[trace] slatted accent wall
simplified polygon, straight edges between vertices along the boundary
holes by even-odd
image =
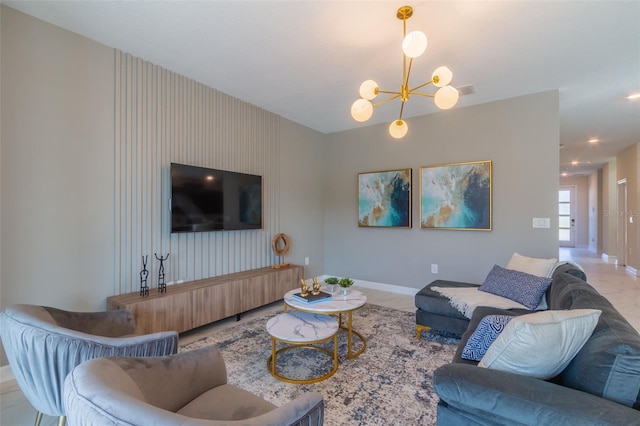
[[[142,255],[148,255],[149,285],[156,292],[160,262],[154,258],[171,254],[165,264],[166,282],[181,279],[189,281],[262,267],[276,263],[276,258],[271,251],[271,238],[278,232],[279,180],[279,117],[266,111],[128,54],[115,50],[115,186],[116,277],[115,292],[121,294],[139,290]],[[263,175],[263,230],[253,230],[170,234],[170,162]]]

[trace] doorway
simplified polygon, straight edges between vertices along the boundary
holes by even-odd
[[[559,243],[560,247],[575,247],[575,242],[576,238],[575,233],[575,219],[576,197],[576,186],[572,185],[560,186],[558,194],[558,205]]]
[[[627,262],[628,245],[627,236],[627,191],[626,178],[618,181],[617,184],[617,190],[618,236],[618,265],[626,266]]]

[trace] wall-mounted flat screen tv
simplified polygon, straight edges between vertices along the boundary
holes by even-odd
[[[203,232],[229,230],[262,229],[262,176],[173,163],[171,163],[171,233],[188,232]]]

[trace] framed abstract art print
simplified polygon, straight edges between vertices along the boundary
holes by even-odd
[[[362,173],[358,173],[358,227],[398,227],[411,228],[411,182],[412,168]]]
[[[479,161],[472,162],[420,167],[420,228],[425,229],[483,230],[488,231],[492,230],[492,161]]]

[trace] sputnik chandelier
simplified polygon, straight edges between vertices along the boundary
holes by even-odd
[[[399,118],[391,123],[389,127],[389,132],[391,136],[398,139],[404,137],[408,130],[407,123],[402,119],[405,102],[413,95],[433,98],[437,107],[444,110],[452,108],[457,102],[459,98],[459,91],[449,85],[452,79],[452,73],[448,67],[440,66],[433,72],[431,80],[410,89],[409,82],[413,60],[423,54],[427,46],[427,37],[422,31],[413,31],[408,34],[406,32],[406,21],[413,15],[413,8],[409,6],[402,6],[397,11],[397,18],[403,21],[403,41],[402,45],[403,55],[403,73],[402,84],[398,92],[394,91],[380,90],[377,83],[373,80],[367,80],[362,83],[359,91],[361,98],[355,101],[351,108],[351,115],[357,122],[365,122],[373,115],[373,108],[395,99],[400,99],[401,103]],[[418,90],[430,84],[432,84],[438,88],[435,94],[419,93]],[[371,102],[381,92],[392,96],[375,103]]]

